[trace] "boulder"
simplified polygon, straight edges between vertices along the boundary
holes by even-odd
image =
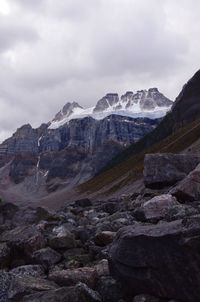
[[[68,286],[75,285],[79,282],[82,282],[89,286],[89,287],[94,288],[95,285],[97,280],[97,273],[95,269],[96,268],[88,267],[82,267],[84,268],[70,269],[62,270],[58,271],[54,271],[49,274],[49,279],[55,282],[61,286]]]
[[[81,283],[80,283],[73,287],[64,287],[54,290],[47,291],[45,292],[41,292],[34,294],[26,296],[22,301],[23,302],[100,302],[102,301],[100,295],[96,292],[89,288],[85,284]]]
[[[103,246],[102,247],[107,245],[111,243],[113,240],[116,234],[115,232],[107,231],[103,231],[101,232],[96,234],[96,235],[94,239],[95,244],[99,246]]]
[[[77,267],[81,267],[85,266],[93,260],[92,255],[91,255],[82,248],[76,248],[67,250],[66,251],[63,255],[67,262],[66,267],[69,268],[72,266],[76,265]]]
[[[74,235],[63,225],[56,227],[54,227],[51,235],[49,239],[49,243],[50,247],[57,249],[63,248],[67,249],[74,248],[76,247],[76,243]]]
[[[195,201],[199,201],[200,199],[200,163],[190,174],[176,185],[176,187],[171,190],[171,194],[172,194],[177,197],[177,199],[181,202]]]
[[[166,215],[170,208],[179,204],[176,199],[176,198],[169,194],[164,194],[155,197],[147,201],[143,204],[142,208],[144,215],[145,219],[150,220],[158,220],[162,218]]]
[[[110,275],[108,263],[108,260],[107,259],[103,259],[94,266],[97,273],[98,277],[105,276],[106,276]]]
[[[75,206],[82,207],[88,207],[92,206],[92,201],[90,199],[86,198],[82,199],[80,199],[75,201]]]
[[[190,302],[199,302],[200,290],[199,286],[200,282],[200,216],[194,216],[187,219],[170,222],[165,222],[155,225],[139,225],[124,227],[118,233],[111,247],[109,257],[109,262],[111,274],[117,279],[120,280],[129,295],[133,296],[144,293],[165,299],[171,299]]]
[[[57,252],[51,248],[49,247],[45,247],[47,248],[40,249],[33,253],[32,258],[35,263],[38,263],[44,266],[48,266],[47,267],[57,263],[61,260],[61,255]]]
[[[15,256],[14,258],[16,259],[20,259],[25,262],[30,257],[33,252],[44,247],[46,243],[44,237],[40,231],[34,226],[21,226],[14,228],[14,229],[3,232],[0,236],[0,242],[6,242],[11,251]]]
[[[44,220],[47,221],[52,221],[59,220],[60,218],[55,212],[51,211],[50,211],[44,207],[37,207],[36,210],[36,216],[38,221]]]
[[[10,271],[11,275],[16,276],[23,277],[27,276],[36,277],[44,277],[44,270],[41,265],[23,265],[25,266],[20,266],[16,268],[15,268]]]
[[[200,163],[200,156],[196,155],[184,154],[160,154],[146,154],[144,161],[144,182],[146,187],[153,188],[161,188],[170,185],[172,185],[183,179],[185,177]]]
[[[12,279],[8,292],[8,298],[12,301],[21,301],[22,298],[26,295],[36,292],[41,291],[45,291],[55,289],[59,287],[55,284],[55,283],[45,279],[37,277],[27,276],[14,276]]]

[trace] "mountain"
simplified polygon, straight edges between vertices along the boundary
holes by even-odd
[[[95,119],[100,120],[112,114],[126,116],[135,118],[140,117],[147,117],[152,119],[159,118],[163,117],[172,106],[173,102],[167,98],[156,88],[149,88],[151,89],[138,91],[135,93],[129,91],[120,97],[117,93],[109,93],[107,94],[97,102],[96,106],[84,109],[76,102],[68,103],[64,106],[62,110],[57,113],[55,117],[50,123],[49,128],[54,129],[59,127],[63,125],[72,119],[78,119],[86,117],[91,117]]]
[[[110,161],[98,174],[98,175],[87,182],[80,188],[82,192],[102,192],[102,190],[107,194],[114,193],[119,194],[119,190],[123,187],[126,192],[127,186],[132,187],[134,181],[142,177],[143,165],[144,157],[146,153],[153,153],[168,152],[177,153],[187,149],[196,152],[200,151],[199,135],[200,131],[200,69],[194,75],[185,85],[173,104],[172,108],[155,129],[139,141],[131,145],[125,150]]]
[[[107,94],[106,98],[113,109],[103,108],[99,111],[101,101],[98,101],[95,107],[88,109],[83,109],[77,102],[67,103],[55,116],[50,123],[42,124],[39,128],[34,129],[28,124],[21,127],[9,138],[0,145],[0,192],[2,196],[8,193],[12,196],[18,195],[17,199],[21,199],[32,200],[46,196],[50,193],[60,189],[65,189],[70,190],[79,184],[85,182],[96,174],[114,157],[120,153],[133,143],[137,142],[148,133],[155,129],[161,120],[159,117],[169,110],[172,102],[159,93],[157,89],[150,89],[141,93],[139,98],[137,93],[126,96],[122,96],[120,100],[117,94]],[[154,105],[145,109],[141,109],[145,102],[151,101]],[[123,103],[123,108],[128,107],[127,111],[118,108],[119,103]]]

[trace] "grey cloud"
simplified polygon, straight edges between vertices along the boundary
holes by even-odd
[[[5,51],[12,48],[17,44],[21,42],[28,42],[34,41],[38,39],[38,35],[36,31],[28,24],[24,24],[19,19],[18,21],[10,19],[4,17],[0,19],[0,37],[1,35],[0,44],[0,52]]]
[[[156,86],[169,97],[174,99],[184,83],[199,67],[198,63],[200,59],[200,43],[197,38],[200,33],[200,21],[198,17],[198,0],[183,0],[181,6],[173,0],[108,0],[64,0],[60,1],[50,0],[8,0],[10,7],[10,13],[5,16],[0,16],[0,126],[0,139],[24,123],[30,122],[34,127],[45,121],[49,121],[65,102],[74,100],[79,102],[82,106],[88,106],[93,104],[104,94],[109,91],[122,93],[126,90],[134,90]]]

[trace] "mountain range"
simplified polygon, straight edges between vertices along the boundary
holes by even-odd
[[[76,102],[68,103],[59,111],[51,122],[49,128],[54,129],[59,127],[63,125],[67,122],[72,119],[78,119],[86,117],[91,117],[95,119],[100,120],[112,114],[125,116],[132,117],[147,117],[153,119],[163,117],[172,105],[172,101],[159,92],[157,88],[149,88],[151,89],[138,91],[134,93],[130,90],[120,97],[117,93],[109,93],[107,94],[97,102],[95,106],[85,109]]]
[[[42,124],[39,128],[33,129],[30,124],[24,125],[15,132],[13,136],[4,141],[0,146],[0,187],[2,194],[10,194],[18,199],[33,200],[37,198],[41,198],[59,189],[65,188],[69,190],[86,181],[95,175],[114,157],[133,143],[137,142],[145,135],[151,131],[158,125],[162,118],[171,107],[173,102],[160,93],[157,88],[151,88],[148,90],[143,90],[135,93],[128,92],[119,98],[118,94],[114,93],[109,93],[104,97],[100,99],[94,107],[88,109],[84,109],[76,102],[66,103],[64,107],[60,110],[50,122]]]

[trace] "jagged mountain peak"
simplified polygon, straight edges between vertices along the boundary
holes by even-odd
[[[110,92],[100,99],[94,107],[83,109],[79,104],[75,102],[66,104],[61,111],[58,112],[55,117],[50,124],[49,128],[55,129],[63,125],[72,119],[76,119],[83,118],[87,116],[90,116],[97,120],[102,119],[109,115],[114,114],[132,117],[136,118],[137,117],[159,118],[165,115],[167,111],[171,108],[173,102],[159,92],[158,88],[153,87],[146,90],[139,90],[136,92],[128,91],[123,95],[120,98],[117,92]]]
[[[67,102],[63,107],[55,116],[53,120],[53,122],[57,122],[63,119],[63,117],[68,117],[73,114],[76,109],[82,110],[84,108],[80,106],[77,102],[73,101],[74,102]]]

